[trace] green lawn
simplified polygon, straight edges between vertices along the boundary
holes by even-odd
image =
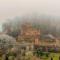
[[[51,60],[51,56],[53,59],[54,60],[59,60],[60,53],[50,53],[49,57],[45,58],[42,59],[45,60]]]

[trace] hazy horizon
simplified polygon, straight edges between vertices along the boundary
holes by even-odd
[[[52,16],[52,17],[56,18],[60,17],[60,0],[0,0],[0,26],[1,26],[3,22],[12,18],[13,19],[18,16],[18,17],[32,15],[36,15],[34,14],[44,16],[45,14],[48,18],[48,16]]]
[[[17,16],[22,16],[36,13],[40,15],[46,15],[58,17],[59,16],[60,18],[60,0],[0,0],[0,21],[3,21],[9,18],[13,18]]]

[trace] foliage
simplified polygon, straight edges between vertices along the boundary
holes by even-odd
[[[14,46],[16,43],[15,39],[14,38],[7,35],[3,35],[5,34],[1,35],[0,36],[0,53],[6,53],[8,49],[14,47]]]

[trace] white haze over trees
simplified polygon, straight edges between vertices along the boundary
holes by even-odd
[[[23,19],[23,21],[24,21],[28,20],[26,21],[33,22],[34,20],[34,23],[39,23],[39,24],[43,23],[41,24],[47,23],[48,26],[47,20],[49,22],[50,26],[55,27],[55,31],[56,29],[59,33],[60,29],[60,26],[59,28],[60,22],[60,0],[0,0],[0,31],[4,30],[2,29],[3,27],[2,26],[5,21],[7,21],[7,22],[11,20],[14,22],[15,20],[15,22],[19,19],[21,23]],[[14,18],[15,17],[17,18]]]
[[[59,18],[55,18],[50,16],[43,15],[45,16],[40,15],[42,16],[36,14],[35,16],[34,14],[32,15],[20,17],[15,17],[14,19],[10,19],[7,21],[2,25],[3,31],[5,30],[6,26],[7,26],[11,25],[9,26],[13,28],[13,32],[9,32],[8,34],[13,36],[14,37],[18,36],[18,34],[20,31],[21,24],[25,24],[23,23],[27,22],[31,23],[33,27],[41,30],[42,32],[42,34],[53,34],[55,36],[59,36],[60,35],[59,31],[60,33],[60,23]],[[57,22],[57,20],[58,20],[58,21]],[[53,22],[54,22],[54,23],[53,24]]]

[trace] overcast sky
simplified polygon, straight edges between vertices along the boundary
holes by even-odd
[[[13,18],[17,16],[20,16],[32,14],[36,13],[42,15],[46,15],[44,14],[54,16],[60,16],[60,0],[0,0],[0,23],[4,21],[9,18]]]
[[[24,15],[26,14],[26,15],[30,14],[37,13],[41,15],[41,14],[45,14],[55,16],[60,16],[60,0],[0,0],[0,20],[2,21],[3,19],[3,21],[9,18],[14,18],[12,17]]]

